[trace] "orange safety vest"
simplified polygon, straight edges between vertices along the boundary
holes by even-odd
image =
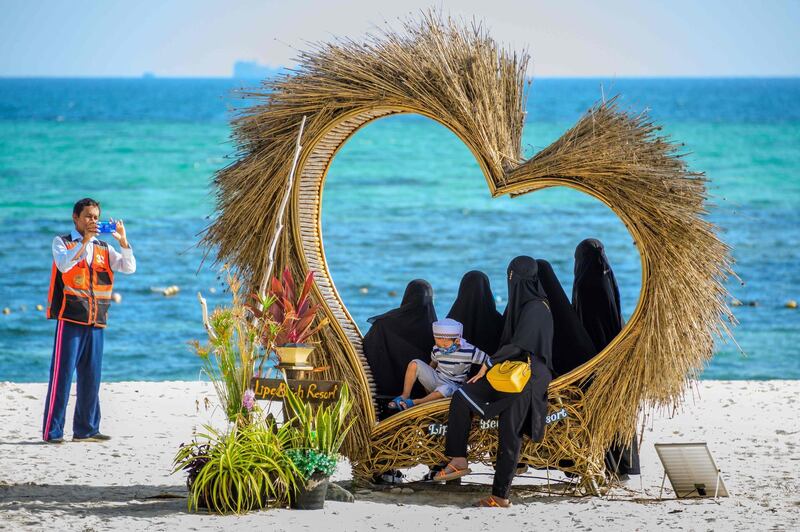
[[[65,273],[61,272],[53,261],[48,299],[47,318],[62,320],[79,324],[105,328],[113,289],[113,275],[109,259],[108,244],[96,239],[93,243],[93,259],[90,266],[84,257]],[[65,243],[68,250],[80,245],[80,241],[74,241],[69,234],[60,237]]]

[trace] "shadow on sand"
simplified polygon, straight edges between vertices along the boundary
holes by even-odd
[[[41,511],[50,513],[55,512],[62,515],[109,517],[124,515],[134,517],[154,517],[187,512],[186,489],[179,486],[152,486],[144,485],[122,486],[58,485],[35,484],[31,483],[8,485],[0,484],[0,512],[23,510],[33,513]]]
[[[29,483],[8,485],[0,483],[0,513],[19,511],[83,518],[91,515],[100,519],[121,517],[142,518],[164,517],[187,513],[186,489],[182,486],[166,485],[99,486],[81,485],[53,485]],[[395,488],[387,486],[375,486],[371,489],[355,486],[349,480],[336,483],[355,494],[356,500],[391,505],[410,505],[442,507],[469,507],[478,499],[490,494],[490,484],[475,483],[456,485],[447,485],[413,482]],[[549,494],[540,486],[513,486],[511,500],[517,503],[554,503],[568,497],[553,489]]]

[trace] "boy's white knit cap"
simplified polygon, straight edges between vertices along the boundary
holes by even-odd
[[[444,338],[461,338],[463,331],[463,325],[459,322],[450,318],[445,318],[445,319],[437,321],[432,324],[433,332],[433,336]]]

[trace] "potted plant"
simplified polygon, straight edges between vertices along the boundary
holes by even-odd
[[[287,424],[291,427],[290,447],[287,454],[297,469],[296,489],[290,496],[291,507],[298,509],[322,509],[330,477],[336,469],[340,449],[355,420],[346,421],[353,404],[345,382],[335,403],[313,407],[299,398],[287,385],[286,400],[288,411],[292,417]]]
[[[206,434],[202,434],[190,444],[181,446],[173,461],[173,473],[182,470],[187,471],[188,507],[190,511],[202,508],[219,513],[240,513],[269,506],[284,506],[297,489],[297,483],[300,473],[287,451],[293,430],[287,425],[279,427],[270,419],[244,424],[233,424],[229,431],[222,431],[206,426]]]
[[[232,296],[232,303],[230,307],[216,308],[209,318],[202,299],[204,319],[209,341],[206,345],[196,341],[190,343],[202,362],[203,371],[212,382],[229,422],[248,423],[252,414],[254,399],[250,386],[255,363],[259,360],[264,360],[266,351],[261,338],[268,335],[265,330],[274,329],[274,325],[269,319],[254,321],[251,308],[242,302],[240,280],[234,275],[228,274],[228,282]],[[269,295],[264,301],[271,305],[275,300]]]
[[[279,279],[275,277],[271,279],[269,293],[260,305],[265,311],[255,308],[250,309],[258,320],[271,322],[274,326],[264,328],[262,342],[269,352],[273,348],[282,363],[294,365],[306,365],[314,346],[305,342],[313,335],[323,328],[328,322],[327,318],[321,319],[315,327],[314,320],[322,306],[311,300],[311,290],[313,283],[313,271],[308,272],[299,291],[288,267],[286,268]]]

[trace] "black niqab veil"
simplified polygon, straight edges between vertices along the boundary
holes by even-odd
[[[508,302],[505,314],[505,322],[498,351],[492,355],[492,363],[497,363],[507,360],[526,360],[530,355],[531,377],[523,390],[517,394],[495,391],[485,378],[461,388],[461,394],[468,398],[479,414],[486,419],[496,416],[511,415],[507,418],[511,427],[515,427],[517,434],[528,434],[534,442],[541,440],[544,430],[544,422],[547,411],[547,388],[552,378],[552,353],[553,323],[546,296],[538,277],[538,266],[534,258],[521,255],[512,261],[507,269],[508,289]]]
[[[539,323],[543,309],[539,302],[545,302],[545,313],[549,305],[546,294],[538,277],[538,265],[535,259],[528,256],[519,256],[512,260],[507,270],[508,288],[508,301],[505,312],[505,322],[499,346],[513,345],[525,352],[540,355],[549,368],[552,368],[552,329],[548,338],[545,342]]]
[[[561,375],[565,374],[591,359],[597,352],[593,342],[579,319],[551,265],[547,260],[537,259],[538,271],[538,277],[546,293],[553,319],[554,329],[553,348],[553,367],[556,374]]]
[[[372,372],[378,395],[397,397],[402,391],[403,380],[408,363],[415,359],[430,360],[430,352],[434,343],[431,324],[438,319],[433,304],[433,289],[427,281],[418,278],[410,282],[407,286],[400,306],[383,314],[369,318],[370,328],[363,340],[363,351]]]
[[[598,239],[586,239],[577,246],[575,253],[574,280],[572,298],[572,304],[582,323],[592,340],[598,352],[602,351],[621,331],[623,324],[621,312],[619,289],[613,272],[606,256],[603,245]]]
[[[485,273],[473,270],[465,274],[462,278],[456,299],[446,317],[459,321],[463,326],[463,339],[487,353],[492,354],[497,350],[503,327],[503,317],[497,310],[489,279]]]
[[[612,269],[605,253],[603,244],[598,239],[586,239],[577,246],[575,253],[574,279],[572,303],[586,330],[589,334],[598,352],[602,351],[621,331],[624,323],[621,312],[619,288]],[[606,451],[605,462],[608,470],[619,475],[640,474],[640,470],[637,438],[635,434],[629,445],[614,444]]]

